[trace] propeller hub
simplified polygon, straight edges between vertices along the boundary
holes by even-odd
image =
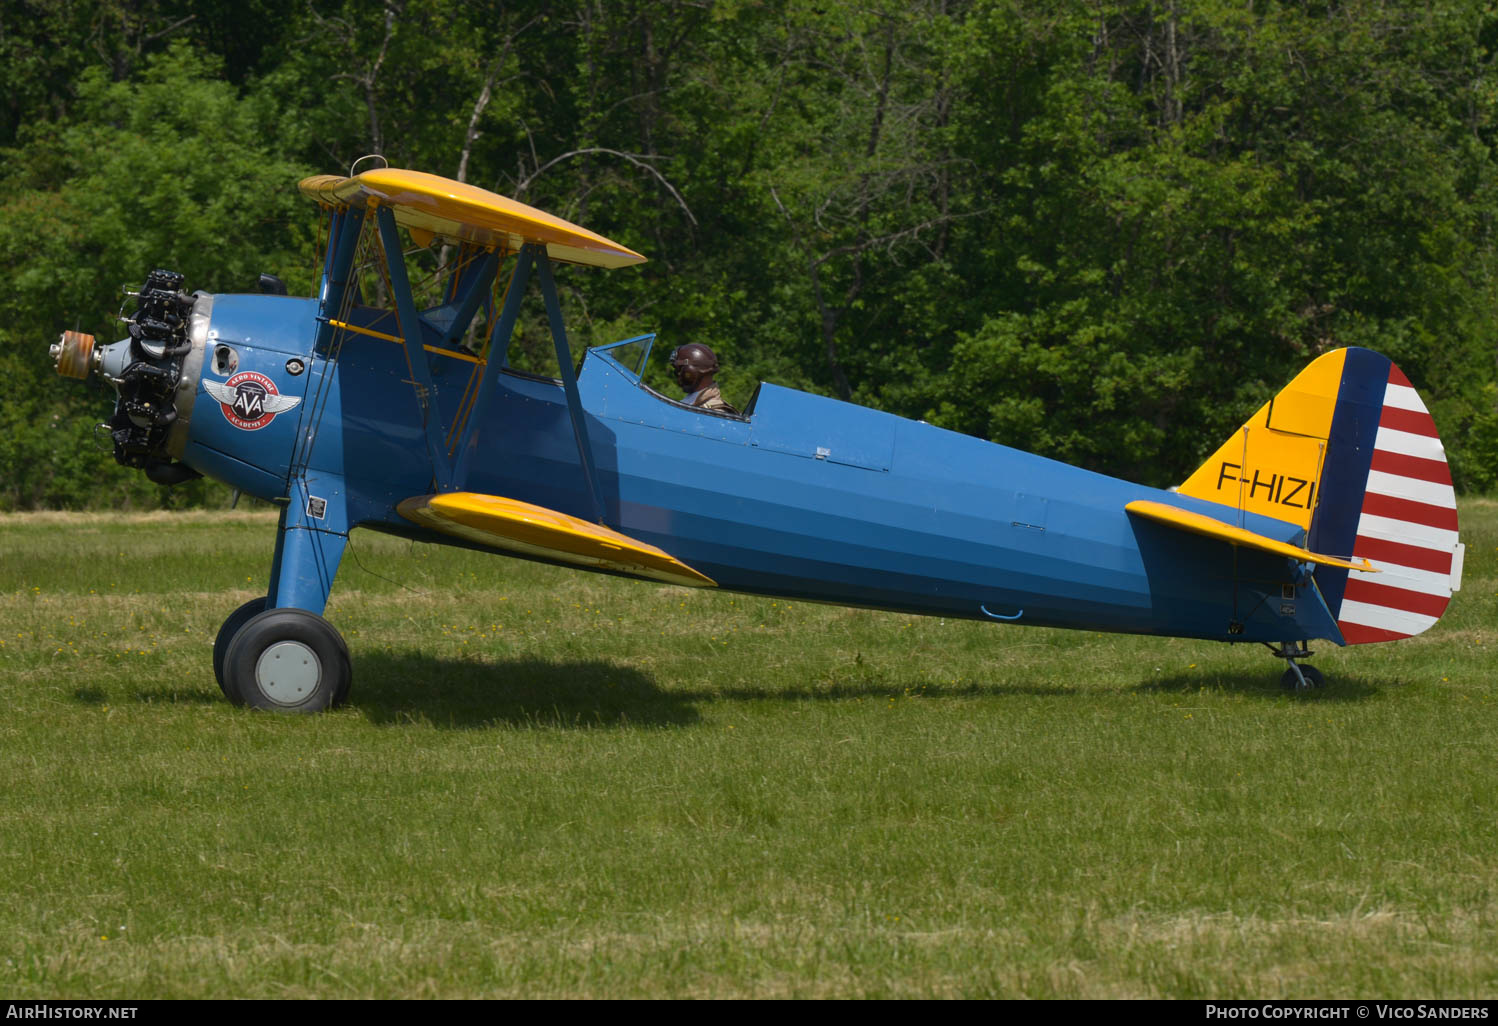
[[[59,376],[81,380],[88,378],[89,371],[97,365],[94,335],[73,331],[64,331],[59,341],[49,346],[49,353]]]

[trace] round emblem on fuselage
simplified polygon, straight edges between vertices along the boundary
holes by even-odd
[[[235,374],[222,384],[205,380],[204,387],[219,403],[224,416],[234,426],[242,430],[258,430],[270,424],[277,414],[290,410],[300,403],[301,397],[281,395],[274,382],[268,376],[252,371],[242,371]]]

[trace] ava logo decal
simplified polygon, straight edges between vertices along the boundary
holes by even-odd
[[[301,401],[301,397],[281,395],[273,381],[265,375],[251,371],[240,371],[223,383],[204,380],[204,388],[220,405],[224,416],[236,428],[249,431],[258,430],[270,424],[276,415],[294,409]]]

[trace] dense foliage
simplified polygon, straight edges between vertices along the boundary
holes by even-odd
[[[185,271],[191,288],[245,290],[264,269],[310,291],[316,243],[313,210],[293,189],[301,174],[344,171],[363,153],[489,187],[573,219],[648,254],[651,263],[621,273],[566,272],[566,301],[579,339],[596,343],[651,329],[718,349],[728,398],[742,402],[759,377],[817,390],[1158,485],[1176,481],[1314,354],[1343,345],[1368,345],[1396,359],[1431,403],[1464,489],[1498,485],[1498,330],[1494,330],[1498,10],[1481,0],[1244,2],[1225,0],[555,0],[509,3],[456,0],[8,0],[0,10],[0,374],[0,508],[194,502],[202,486],[169,496],[95,450],[88,436],[109,400],[53,378],[44,348],[65,327],[113,337],[119,290],[158,265]]]

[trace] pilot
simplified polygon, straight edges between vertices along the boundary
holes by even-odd
[[[693,343],[677,347],[670,356],[670,365],[681,388],[687,393],[680,401],[695,407],[727,413],[738,413],[735,409],[724,401],[719,388],[713,379],[718,367],[718,360],[712,350],[705,345]]]

